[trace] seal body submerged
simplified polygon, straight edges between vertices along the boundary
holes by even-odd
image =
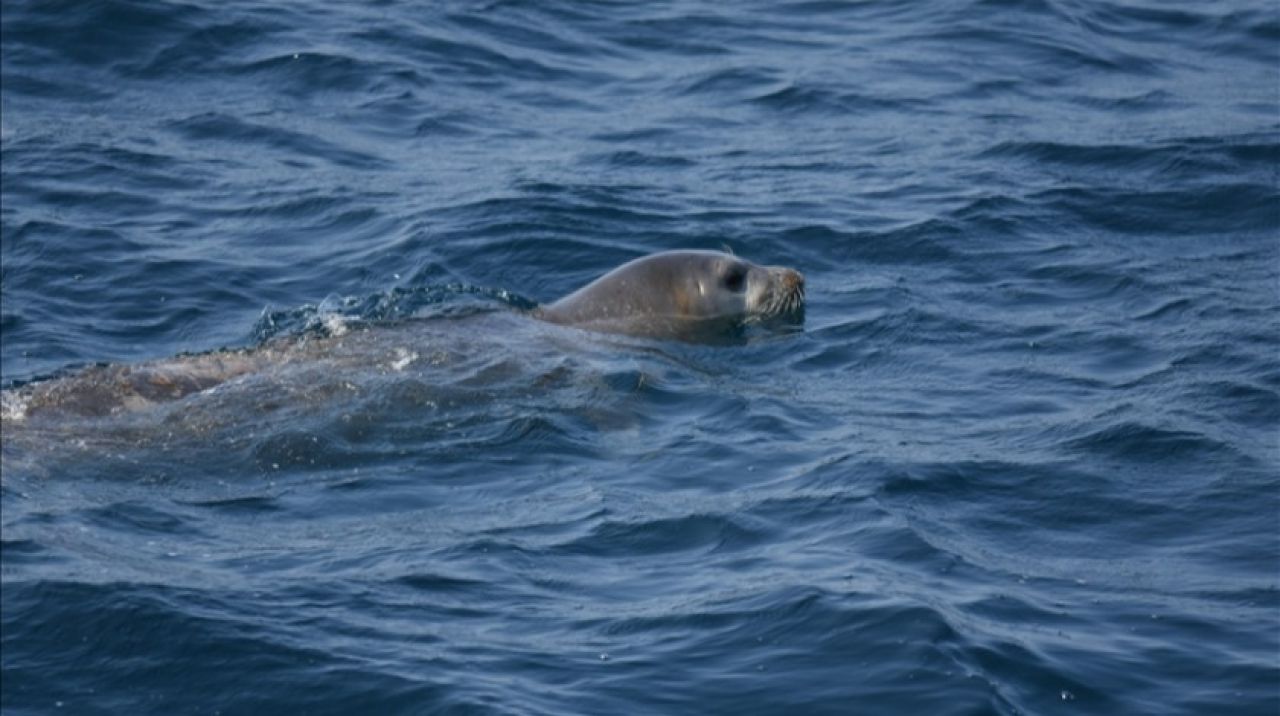
[[[6,427],[45,415],[111,416],[214,391],[233,380],[259,387],[275,378],[282,386],[300,380],[317,381],[315,373],[332,374],[334,385],[347,386],[344,376],[361,373],[398,373],[424,350],[438,351],[461,338],[440,328],[438,334],[427,329],[433,324],[411,324],[348,332],[345,328],[328,336],[284,337],[251,349],[187,355],[140,364],[93,366],[65,376],[0,391],[0,420]],[[714,343],[737,337],[745,327],[758,324],[796,324],[803,320],[804,278],[793,269],[760,266],[727,253],[708,251],[672,251],[639,258],[617,268],[568,296],[534,310],[533,315],[545,321],[591,330],[648,337]]]
[[[761,266],[731,254],[714,251],[681,250],[653,254],[625,263],[580,289],[534,311],[534,315],[549,322],[612,333],[696,341],[731,335],[752,324],[797,323],[803,321],[804,277],[798,272],[786,267]]]

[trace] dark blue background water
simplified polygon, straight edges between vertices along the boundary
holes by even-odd
[[[132,417],[73,423],[34,437],[7,424],[3,488],[2,709],[7,713],[582,713],[1275,714],[1280,706],[1280,189],[1280,22],[1274,2],[1191,3],[1036,0],[853,3],[343,2],[4,2],[0,101],[3,381],[11,386],[86,365],[239,347],[329,323],[411,325],[412,379],[341,365]],[[624,260],[661,249],[729,247],[750,259],[804,270],[810,295],[806,332],[738,346],[693,346],[587,336],[520,317],[511,308],[555,298]]]

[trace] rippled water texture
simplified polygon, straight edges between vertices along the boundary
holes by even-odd
[[[0,707],[6,714],[334,713],[705,714],[1276,714],[1280,706],[1280,19],[1274,2],[1030,1],[667,3],[6,1],[0,9],[0,272],[5,400],[91,365],[105,377],[147,361],[250,361],[244,374],[219,387],[123,412],[3,421]],[[728,249],[759,263],[792,266],[807,275],[806,330],[718,346],[596,335],[534,321],[523,313],[634,257],[666,249]]]

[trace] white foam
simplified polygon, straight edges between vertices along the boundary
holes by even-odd
[[[396,358],[389,364],[392,369],[396,371],[401,371],[419,357],[417,353],[402,347],[396,347],[395,352]]]
[[[29,398],[14,391],[4,391],[0,393],[0,419],[7,421],[23,421],[27,416],[27,410],[29,402]]]
[[[324,315],[322,320],[325,328],[331,336],[337,337],[345,335],[349,332],[349,328],[345,319],[342,315],[334,313]]]

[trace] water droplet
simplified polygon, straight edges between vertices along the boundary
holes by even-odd
[[[1062,701],[1072,701],[1076,698],[1073,693],[1067,690],[1062,690],[1060,695]]]

